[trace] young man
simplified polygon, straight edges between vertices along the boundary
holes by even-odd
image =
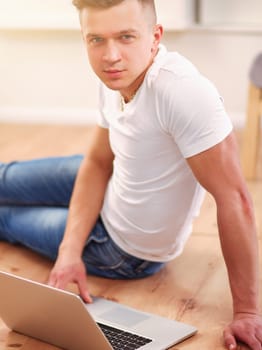
[[[213,195],[217,206],[217,218],[221,244],[228,271],[233,300],[233,321],[224,331],[225,344],[230,349],[236,349],[236,341],[241,340],[248,344],[252,350],[262,350],[262,321],[259,315],[258,252],[255,224],[251,200],[241,172],[231,124],[216,89],[196,69],[191,63],[177,53],[168,53],[160,43],[162,35],[162,25],[157,25],[153,0],[73,0],[74,5],[79,9],[82,32],[91,66],[101,81],[100,96],[101,118],[96,128],[88,151],[84,158],[77,156],[68,158],[48,159],[0,165],[0,238],[14,243],[19,242],[55,260],[55,265],[50,275],[49,284],[62,289],[70,282],[76,282],[85,301],[91,301],[86,284],[86,272],[113,278],[137,278],[155,273],[168,261],[180,254],[190,233],[193,219],[199,211],[205,189]]]

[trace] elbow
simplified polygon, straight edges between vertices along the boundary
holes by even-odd
[[[228,199],[228,210],[230,205],[232,211],[238,213],[241,217],[249,222],[251,226],[252,226],[255,220],[253,202],[251,197],[246,187],[244,186],[240,188],[231,189],[233,190],[229,190],[226,197],[226,202]]]
[[[245,216],[250,218],[250,220],[253,220],[254,216],[254,212],[253,203],[252,199],[248,191],[239,191],[238,198],[239,196],[239,202],[243,212]]]
[[[253,203],[252,199],[247,189],[244,186],[240,188],[228,188],[223,191],[221,191],[214,196],[218,209],[218,213],[228,213],[225,215],[231,215],[234,217],[236,215],[246,219],[252,226],[255,221]]]

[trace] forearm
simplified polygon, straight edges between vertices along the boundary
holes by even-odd
[[[234,313],[258,313],[259,309],[258,301],[259,289],[258,276],[259,278],[258,247],[254,216],[251,202],[247,195],[243,195],[237,192],[233,195],[227,197],[231,199],[226,199],[217,204],[218,224],[222,249],[228,271],[233,300],[233,305]]]
[[[107,171],[91,160],[85,159],[79,171],[70,203],[69,209],[69,213],[65,232],[63,240],[60,246],[59,252],[69,251],[77,256],[80,256],[86,241],[99,215],[102,205],[107,184],[109,180],[111,173]]]

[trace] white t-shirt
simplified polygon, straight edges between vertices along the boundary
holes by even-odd
[[[196,180],[185,158],[190,157],[210,148],[223,140],[232,130],[232,124],[224,109],[223,102],[214,86],[187,60],[178,53],[170,53],[160,44],[160,49],[143,82],[132,101],[125,105],[124,111],[121,110],[121,100],[119,92],[111,90],[102,84],[100,91],[100,105],[101,117],[98,125],[109,129],[110,144],[115,157],[113,174],[108,185],[101,214],[105,226],[113,240],[125,251],[140,258],[155,261],[168,261],[180,254],[192,230],[192,221],[197,216],[204,197],[204,190]]]

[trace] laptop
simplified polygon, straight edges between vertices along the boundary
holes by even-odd
[[[143,350],[165,350],[198,332],[196,328],[190,325],[136,310],[118,303],[101,298],[93,297],[93,304],[85,304],[79,296],[73,293],[61,290],[8,273],[0,271],[0,317],[11,330],[37,339],[67,350]]]

